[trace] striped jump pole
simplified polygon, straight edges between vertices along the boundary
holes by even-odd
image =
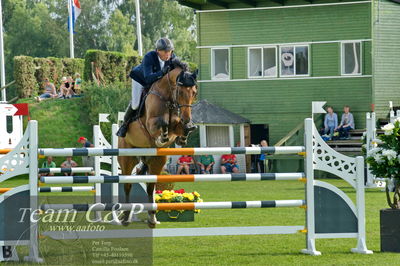
[[[305,200],[273,200],[271,201],[249,201],[227,202],[195,202],[173,203],[120,203],[112,204],[114,203],[80,204],[47,204],[41,205],[41,209],[45,211],[48,210],[65,210],[88,211],[116,211],[120,210],[127,211],[146,211],[169,210],[184,210],[207,209],[232,209],[255,208],[267,208],[290,207],[305,207]]]
[[[0,154],[6,154],[10,152],[11,151],[13,150],[11,149],[0,149]]]
[[[42,193],[47,193],[64,192],[81,192],[94,191],[94,187],[92,186],[73,186],[69,187],[39,187],[39,192]]]
[[[142,175],[126,176],[122,175],[118,176],[41,176],[41,182],[49,184],[63,184],[86,183],[158,183],[181,182],[205,182],[228,181],[258,181],[281,180],[294,180],[305,181],[305,173],[234,173],[232,174],[215,174],[205,175],[201,174],[191,175]]]
[[[95,170],[91,167],[77,167],[73,168],[40,168],[38,169],[38,173],[53,173],[51,174],[60,173],[70,173],[68,174],[75,173],[85,173],[92,172]]]
[[[302,146],[284,146],[280,147],[229,147],[207,148],[143,148],[121,149],[86,148],[66,148],[54,149],[50,148],[42,149],[38,149],[38,154],[46,156],[97,156],[156,156],[179,155],[207,155],[211,154],[215,155],[232,154],[245,154],[249,155],[256,154],[302,154],[306,149]]]
[[[70,187],[39,187],[38,190],[40,193],[49,192],[80,192],[93,191],[94,189],[94,187],[90,186],[74,186]],[[0,188],[0,193],[5,193],[15,188]]]
[[[13,189],[14,188],[0,188],[0,193],[5,193]]]

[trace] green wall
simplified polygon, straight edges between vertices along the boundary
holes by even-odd
[[[341,116],[343,105],[350,105],[355,116],[356,127],[361,128],[365,127],[364,117],[369,107],[371,91],[371,78],[350,78],[348,79],[318,79],[251,81],[220,82],[216,83],[212,82],[205,82],[201,83],[200,97],[249,119],[255,124],[269,124],[270,130],[270,138],[271,144],[274,144],[287,133],[311,114],[311,101],[328,101],[328,104],[333,106],[338,115]]]
[[[371,39],[371,27],[370,23],[371,13],[371,6],[369,2],[365,4],[308,7],[275,9],[223,12],[199,13],[198,32],[200,36],[198,45],[202,46],[219,45],[262,44],[270,43],[297,42],[338,40]]]
[[[389,111],[388,101],[393,101],[394,106],[400,106],[400,4],[398,4],[384,0],[379,1],[379,6],[377,0],[374,0],[374,14],[373,23],[374,27],[373,32],[374,39],[373,44],[374,62],[373,99],[376,107],[377,117],[386,117]]]

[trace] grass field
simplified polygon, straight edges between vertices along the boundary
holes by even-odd
[[[400,254],[380,252],[379,221],[379,210],[386,207],[385,197],[384,193],[377,190],[366,190],[367,247],[374,251],[374,255],[367,255],[351,254],[350,249],[356,246],[356,239],[329,239],[317,240],[317,249],[322,252],[322,256],[315,257],[304,255],[299,252],[305,245],[305,235],[301,233],[290,235],[225,236],[169,238],[155,238],[151,244],[153,251],[153,265],[183,265],[187,264],[206,265],[338,265],[398,265],[400,260]],[[177,183],[175,188],[184,188],[188,191],[199,191],[204,201],[232,201],[255,200],[304,199],[304,191],[302,183],[294,181],[283,181],[281,182],[236,182],[232,183],[220,182],[187,184]],[[276,208],[274,209],[211,210],[204,210],[195,216],[195,222],[181,223],[162,223],[158,228],[189,227],[292,225],[304,225],[304,210],[299,208]],[[66,241],[51,240],[47,238],[41,240],[41,250],[52,256],[45,257],[48,265],[68,265],[64,259],[72,255],[75,259],[81,257],[82,247],[86,247],[90,253],[90,243],[85,244],[80,242],[76,251],[77,242],[72,240]],[[354,200],[355,194],[350,186],[340,180],[330,179],[329,182],[344,190]],[[137,240],[120,240],[119,244],[133,246]],[[20,179],[14,181],[10,180],[5,184],[10,186],[25,181]],[[88,265],[83,257],[77,261],[76,265]],[[26,248],[20,247],[20,256],[27,252]],[[132,224],[129,228],[138,227]]]

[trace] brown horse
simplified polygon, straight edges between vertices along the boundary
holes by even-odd
[[[170,146],[174,142],[179,145],[185,145],[187,142],[187,138],[190,133],[186,126],[191,119],[191,106],[195,99],[197,94],[197,87],[196,82],[197,72],[193,73],[188,72],[185,64],[176,61],[174,64],[174,69],[169,72],[162,78],[152,85],[145,101],[145,110],[144,115],[130,124],[127,134],[125,138],[119,138],[118,143],[118,148],[143,148],[166,147]],[[147,169],[150,175],[159,175],[165,165],[167,156],[147,157],[140,158],[136,157],[120,156],[118,160],[122,171],[122,175],[131,175],[133,169],[140,160],[145,164],[140,174],[144,174]],[[154,193],[155,183],[147,183],[147,189],[148,199],[150,203],[154,203]],[[150,228],[154,228],[158,222],[156,221],[155,211],[148,211],[148,224]],[[125,184],[124,188],[127,203],[129,200],[129,196],[132,184]],[[125,211],[123,217],[122,225],[129,225],[129,211]]]

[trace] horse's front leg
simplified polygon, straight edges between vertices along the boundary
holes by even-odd
[[[155,228],[157,224],[159,224],[161,223],[157,221],[156,215],[156,211],[148,211],[148,226],[151,228]],[[147,183],[147,191],[149,203],[153,203],[156,201],[154,201],[155,183]]]
[[[179,118],[177,119],[173,119],[175,126],[175,127],[174,131],[177,136],[175,143],[180,146],[185,146],[187,143],[188,137],[192,130],[188,130]]]
[[[166,145],[169,141],[169,132],[168,127],[169,129],[169,122],[168,124],[169,118],[169,114],[167,113],[162,116],[156,117],[155,117],[148,119],[147,123],[147,127],[149,130],[150,135],[155,138],[155,143],[157,147],[162,147]]]

